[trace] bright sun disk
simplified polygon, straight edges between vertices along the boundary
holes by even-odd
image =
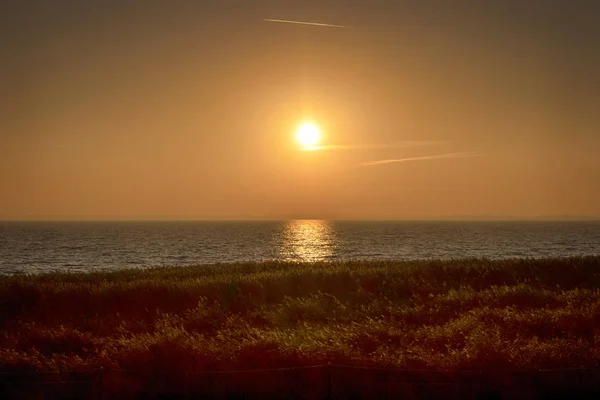
[[[309,122],[303,122],[298,128],[296,132],[296,140],[304,147],[308,148],[313,147],[319,143],[321,137],[321,133],[319,127],[315,123]]]

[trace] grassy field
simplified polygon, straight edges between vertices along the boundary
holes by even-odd
[[[35,276],[8,276],[0,278],[0,373],[75,371],[85,372],[96,368],[133,370],[139,382],[157,376],[180,376],[199,371],[272,368],[332,363],[361,366],[437,370],[533,370],[543,368],[595,368],[600,361],[600,257],[558,259],[489,261],[477,260],[393,262],[285,263],[276,262],[138,270],[83,274],[51,274]]]

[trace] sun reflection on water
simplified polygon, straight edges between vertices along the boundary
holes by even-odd
[[[333,257],[336,244],[336,240],[334,231],[331,222],[322,220],[295,220],[287,222],[283,234],[283,240],[280,248],[280,252],[284,259],[292,261],[323,261]]]

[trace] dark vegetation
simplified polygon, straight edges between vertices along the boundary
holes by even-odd
[[[15,377],[38,371],[56,377],[61,370],[85,374],[103,367],[106,373],[101,389],[103,398],[131,397],[143,392],[162,393],[170,390],[188,393],[201,378],[200,372],[291,367],[333,363],[351,366],[420,369],[418,381],[447,381],[449,372],[464,377],[482,370],[497,374],[528,374],[540,369],[586,369],[590,375],[600,361],[600,257],[537,260],[523,259],[499,261],[475,260],[396,262],[388,261],[293,264],[276,262],[138,270],[82,274],[55,273],[35,276],[7,276],[0,278],[0,372]],[[259,377],[227,375],[224,379],[234,380],[220,389],[249,392],[252,381],[277,389],[282,380],[280,371]],[[528,398],[539,387],[555,384],[548,393],[564,388],[565,373],[528,384],[521,397]],[[317,392],[324,375],[323,369],[291,371],[296,383],[304,380]],[[374,374],[372,370],[327,371],[329,380],[345,373],[348,384]],[[497,387],[510,387],[510,398],[518,398],[514,375],[511,382]],[[588,380],[595,389],[599,374]],[[578,388],[585,381],[579,371]],[[382,370],[376,376],[388,376]],[[215,375],[211,375],[215,393]],[[448,397],[448,387],[441,390]]]

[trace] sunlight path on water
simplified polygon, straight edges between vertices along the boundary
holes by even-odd
[[[280,252],[283,259],[290,261],[323,261],[333,257],[336,246],[336,235],[331,222],[323,220],[293,220],[287,222],[283,234],[283,242],[280,248]]]

